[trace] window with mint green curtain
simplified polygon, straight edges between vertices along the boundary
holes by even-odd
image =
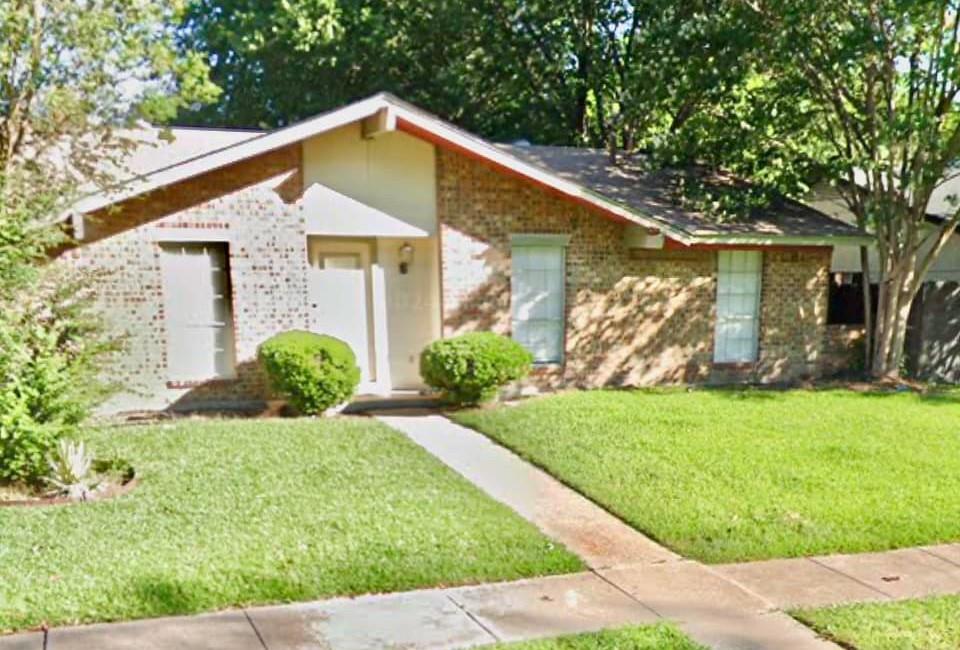
[[[565,248],[560,245],[513,244],[512,253],[511,302],[513,338],[531,352],[535,363],[543,364],[558,363],[563,361],[565,305]]]
[[[755,251],[735,251],[719,251],[718,256],[717,310],[715,338],[714,361],[720,363],[748,363],[756,361],[758,350],[759,316],[762,264],[762,253]]]

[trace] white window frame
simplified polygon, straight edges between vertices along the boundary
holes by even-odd
[[[759,336],[760,308],[762,293],[763,255],[761,251],[745,250],[722,250],[717,253],[717,275],[716,320],[714,340],[714,363],[723,364],[751,364],[757,361],[759,353]],[[729,343],[746,340],[742,337],[725,339],[729,324],[749,323],[750,331],[750,345],[746,354],[737,354],[729,351]],[[754,286],[753,292],[746,292],[738,289],[744,279]],[[747,309],[739,309],[732,306],[734,302],[747,303]]]
[[[167,381],[176,384],[199,384],[206,381],[222,379],[232,379],[236,377],[236,345],[232,293],[229,244],[221,241],[171,241],[159,242],[162,264],[164,307],[164,317],[166,321]],[[216,369],[209,373],[192,373],[181,370],[173,360],[176,353],[173,337],[184,333],[174,331],[174,315],[177,309],[173,292],[183,290],[183,286],[171,286],[170,269],[166,266],[179,255],[184,255],[187,248],[207,250],[215,248],[222,253],[223,268],[219,270],[223,280],[222,294],[216,294],[223,302],[223,320],[211,320],[208,324],[194,323],[186,324],[187,328],[193,327],[219,329],[223,347],[214,347],[211,351],[214,355],[222,354],[219,364],[215,356],[211,364]],[[184,279],[180,278],[175,281],[181,285]]]
[[[565,362],[566,320],[566,293],[567,289],[566,272],[566,251],[570,238],[566,235],[542,234],[516,234],[511,236],[511,330],[514,340],[523,343],[518,334],[523,325],[533,319],[519,317],[518,310],[523,306],[518,302],[517,281],[519,274],[517,268],[513,261],[518,258],[515,254],[518,249],[551,249],[559,252],[560,264],[559,315],[554,318],[537,320],[548,320],[559,325],[559,329],[556,353],[544,358],[537,358],[535,351],[530,350],[534,357],[534,364],[538,366],[552,366],[561,365]]]

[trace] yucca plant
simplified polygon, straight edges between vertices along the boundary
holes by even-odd
[[[61,439],[57,447],[48,456],[50,474],[45,480],[55,488],[51,491],[54,496],[64,496],[77,501],[85,501],[91,498],[101,479],[91,474],[94,459],[92,454],[88,453],[84,443]]]

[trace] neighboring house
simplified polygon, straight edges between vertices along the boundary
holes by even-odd
[[[362,371],[361,392],[381,394],[421,387],[417,357],[429,341],[469,331],[490,330],[513,336],[532,352],[538,364],[528,384],[536,388],[741,380],[780,381],[819,376],[837,365],[826,329],[830,262],[834,245],[858,245],[865,240],[856,229],[801,204],[785,201],[749,222],[720,223],[677,206],[668,174],[645,172],[628,161],[614,166],[602,151],[555,147],[493,145],[389,95],[379,95],[270,133],[181,130],[161,165],[105,194],[87,197],[76,208],[72,224],[79,243],[63,259],[101,270],[100,303],[111,321],[128,334],[126,351],[117,357],[110,374],[130,389],[109,407],[118,410],[261,400],[268,394],[255,360],[258,346],[277,331],[300,329],[328,333],[350,343]],[[139,165],[152,154],[138,153]]]
[[[954,235],[933,265],[912,307],[905,346],[905,359],[908,373],[921,379],[954,382],[960,381],[960,235]],[[835,246],[831,262],[830,304],[827,334],[835,348],[862,338],[864,328],[863,281],[859,246]],[[960,197],[960,178],[953,177],[937,187],[926,210],[931,223],[950,216],[957,208],[955,197]],[[851,223],[856,219],[837,192],[830,187],[818,187],[807,201],[810,206],[838,219]],[[871,285],[877,284],[879,263],[875,248],[870,249]]]

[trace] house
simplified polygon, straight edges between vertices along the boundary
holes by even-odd
[[[960,382],[960,235],[955,234],[932,265],[912,306],[905,343],[906,370],[912,376],[925,380]],[[863,292],[863,276],[859,246],[839,245],[834,247],[831,263],[831,279],[829,289],[828,336],[835,347],[863,338],[865,326]],[[936,188],[927,207],[927,220],[932,225],[952,216],[957,208],[955,197],[960,197],[960,178],[950,176]],[[837,191],[825,185],[815,187],[807,201],[811,207],[842,221],[853,223],[855,218]],[[877,294],[876,286],[879,281],[879,259],[875,247],[871,246],[869,255],[874,302]],[[926,246],[922,250],[925,254],[930,248]]]
[[[88,196],[75,206],[71,222],[78,244],[61,261],[97,269],[98,295],[103,312],[128,338],[109,372],[128,389],[108,407],[114,410],[182,407],[261,400],[268,394],[255,360],[258,346],[276,332],[298,328],[328,333],[351,344],[362,372],[361,392],[377,394],[421,388],[417,357],[429,341],[469,331],[490,330],[513,336],[533,353],[537,364],[529,384],[538,388],[743,380],[774,382],[821,375],[847,359],[830,345],[826,326],[829,271],[834,246],[862,244],[864,236],[853,227],[802,204],[784,201],[747,222],[723,222],[678,206],[668,174],[650,172],[629,160],[615,164],[600,150],[491,144],[389,95],[381,94],[269,133],[176,129],[174,149],[138,155],[139,175],[107,192]]]

